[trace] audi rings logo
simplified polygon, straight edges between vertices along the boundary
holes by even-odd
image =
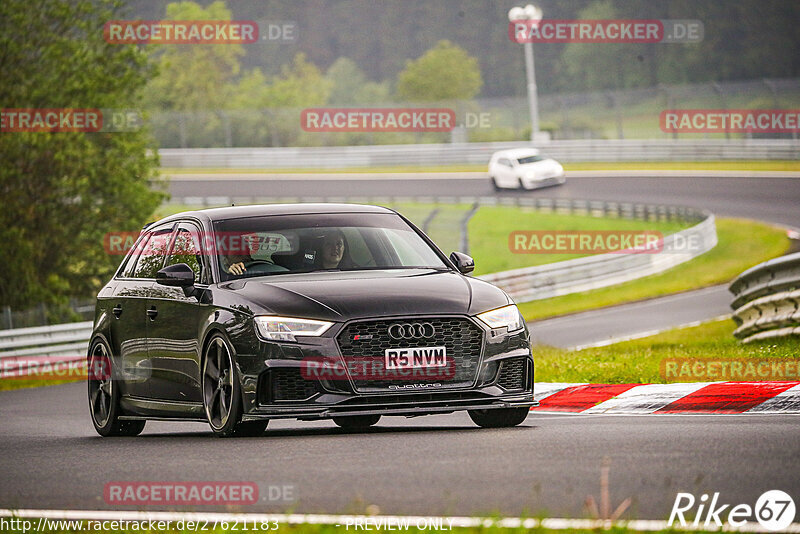
[[[388,331],[389,336],[395,340],[406,339],[413,339],[432,338],[435,334],[435,329],[432,323],[395,323],[389,326]]]

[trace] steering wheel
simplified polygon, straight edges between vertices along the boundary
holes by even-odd
[[[245,274],[254,273],[266,273],[288,271],[288,269],[265,260],[255,259],[243,263],[246,269]]]

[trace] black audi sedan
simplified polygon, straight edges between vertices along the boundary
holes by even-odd
[[[417,416],[466,410],[473,421],[482,428],[520,425],[533,405],[533,363],[528,328],[509,296],[501,289],[467,275],[475,267],[471,257],[455,251],[448,259],[424,233],[400,214],[384,207],[344,204],[285,204],[218,208],[176,214],[145,227],[113,277],[99,293],[89,351],[88,399],[92,421],[99,435],[138,435],[148,419],[205,421],[218,436],[249,436],[261,434],[271,418],[330,419],[342,428],[363,429],[377,423],[381,416]]]

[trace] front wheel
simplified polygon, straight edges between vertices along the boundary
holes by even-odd
[[[489,409],[481,410],[469,410],[468,413],[474,423],[483,428],[491,428],[512,427],[521,424],[526,418],[529,412],[529,407],[517,408]]]
[[[206,417],[213,432],[220,437],[250,437],[262,434],[267,426],[267,421],[240,422],[243,413],[241,389],[235,367],[230,344],[222,334],[215,334],[210,340],[204,353],[202,382],[203,400]]]
[[[340,427],[349,430],[364,430],[376,424],[380,420],[381,416],[379,415],[362,415],[358,416],[334,417],[333,422]]]
[[[104,437],[119,436],[134,436],[139,434],[143,431],[146,422],[142,420],[120,420],[121,410],[119,402],[120,393],[112,375],[110,352],[105,342],[100,339],[96,339],[91,346],[87,363],[88,381],[88,394],[90,413],[93,425],[98,434]]]

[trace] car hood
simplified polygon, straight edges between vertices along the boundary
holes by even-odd
[[[502,290],[486,282],[455,273],[423,269],[405,270],[391,270],[311,273],[307,274],[275,275],[222,284],[223,289],[236,293],[236,297],[231,299],[251,309],[254,314],[271,314],[334,321],[345,321],[359,318],[429,314],[465,314],[472,315],[508,304],[510,300]]]
[[[521,171],[530,173],[539,172],[554,171],[561,168],[561,166],[556,160],[550,159],[545,159],[540,161],[526,164],[522,165],[518,165],[518,167]]]

